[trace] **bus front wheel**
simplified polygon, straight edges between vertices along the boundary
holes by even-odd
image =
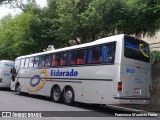
[[[18,96],[19,95],[21,94],[21,88],[20,84],[17,84],[16,88],[16,92]]]
[[[68,88],[65,88],[63,96],[63,100],[65,104],[70,105],[70,106],[74,104],[74,92],[72,88],[70,87],[66,87]]]
[[[60,88],[56,86],[56,87],[53,88],[52,95],[52,100],[57,103],[61,102],[62,98],[62,94]]]

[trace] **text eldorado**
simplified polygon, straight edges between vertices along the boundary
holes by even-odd
[[[76,71],[73,69],[72,69],[69,71],[60,71],[59,69],[57,70],[51,70],[51,76],[77,76],[78,75],[78,71]]]

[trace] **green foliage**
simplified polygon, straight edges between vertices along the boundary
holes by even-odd
[[[10,18],[5,22],[2,20],[0,32],[0,46],[1,52],[0,50],[1,58],[2,59],[13,59],[17,56],[24,54],[32,53],[32,45],[34,44],[32,39],[29,36],[29,27],[28,25],[32,16],[32,14],[28,13],[22,13],[22,14],[12,19]]]
[[[79,45],[79,38],[81,43],[93,41],[99,38],[122,33],[127,34],[134,34],[138,36],[142,34],[147,34],[152,36],[160,27],[160,0],[48,0],[48,6],[44,8],[40,8],[33,0],[29,0],[28,4],[23,6],[22,13],[14,17],[10,15],[6,16],[0,20],[0,59],[15,59],[17,56],[40,52],[49,45],[53,45],[57,48],[69,46],[69,40],[74,41]],[[153,57],[152,61],[155,61],[156,57]]]
[[[155,63],[156,63],[160,62],[160,51],[152,51],[151,54],[151,60],[152,64]]]

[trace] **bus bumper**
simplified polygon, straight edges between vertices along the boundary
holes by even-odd
[[[129,105],[130,104],[126,105],[123,105],[119,104],[115,105],[117,104],[113,105],[106,105],[107,108],[113,109],[126,112],[141,112],[141,113],[145,111],[143,110],[145,106],[146,105],[133,105],[135,104]]]
[[[5,88],[5,87],[9,88],[10,86],[10,84],[2,83],[0,83],[0,87]]]
[[[114,98],[116,101],[116,103],[121,104],[148,104],[150,102],[151,98],[149,97],[114,97]]]

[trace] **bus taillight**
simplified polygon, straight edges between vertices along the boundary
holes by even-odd
[[[118,86],[117,87],[118,91],[122,91],[122,82],[118,82]]]

